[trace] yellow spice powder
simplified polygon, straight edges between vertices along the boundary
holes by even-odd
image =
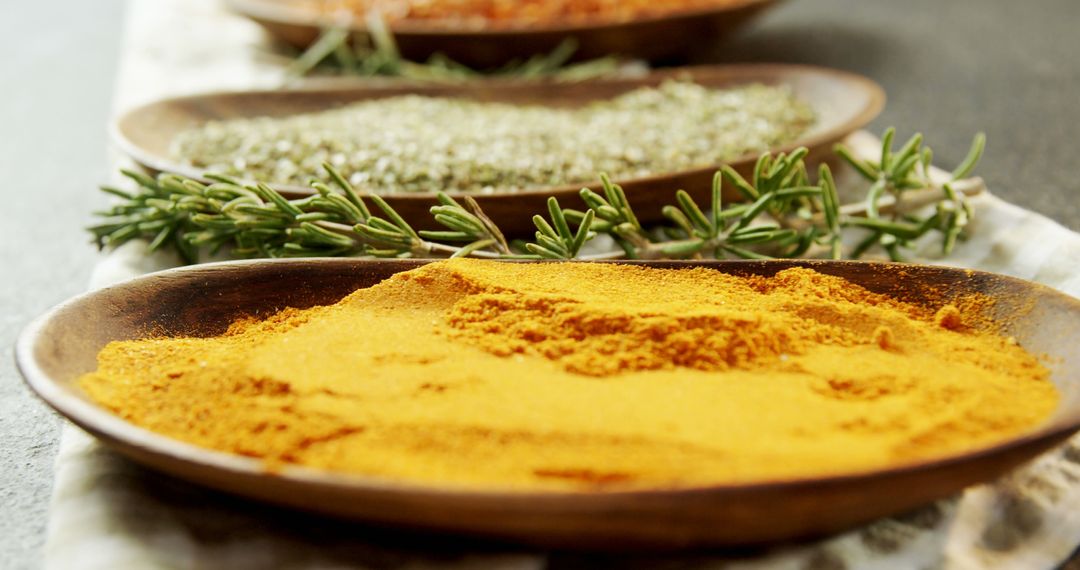
[[[204,447],[264,459],[270,467],[293,464],[415,483],[529,490],[615,489],[755,482],[877,469],[984,446],[1033,428],[1055,411],[1059,396],[1039,361],[1005,338],[969,326],[976,321],[951,304],[937,310],[898,301],[808,269],[788,269],[772,277],[737,277],[706,269],[663,270],[611,264],[527,264],[456,260],[429,264],[354,293],[333,306],[285,311],[267,320],[238,322],[217,338],[161,338],[111,343],[99,355],[99,370],[80,379],[92,398],[138,426]]]

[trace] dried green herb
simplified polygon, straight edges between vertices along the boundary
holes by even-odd
[[[813,124],[814,114],[787,89],[756,84],[720,90],[682,81],[669,81],[657,87],[639,88],[617,97],[573,109],[409,95],[361,102],[331,110],[280,118],[254,118],[212,122],[178,136],[171,151],[175,158],[195,168],[276,184],[306,185],[311,178],[329,179],[321,163],[329,162],[354,185],[376,194],[436,191],[485,193],[514,191],[590,182],[599,171],[621,179],[716,164],[794,141]]]

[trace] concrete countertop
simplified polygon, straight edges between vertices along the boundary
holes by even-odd
[[[975,131],[986,131],[990,144],[979,171],[997,195],[1080,230],[1079,184],[1069,149],[1080,120],[1080,66],[1074,59],[1080,45],[1074,26],[1080,21],[1080,4],[1072,0],[1044,0],[1036,5],[1005,0],[927,0],[887,3],[852,0],[791,0],[778,8],[742,37],[713,51],[715,61],[782,61],[827,65],[866,74],[880,82],[890,95],[887,108],[873,128],[897,125],[903,138],[921,129],[941,165],[951,166],[962,158]],[[4,277],[0,282],[0,343],[10,348],[23,325],[48,307],[83,290],[97,257],[81,228],[90,221],[89,213],[105,203],[94,189],[109,176],[105,134],[122,32],[124,3],[119,0],[63,3],[61,18],[55,3],[5,3],[0,9],[0,47],[6,58],[0,69],[0,167],[6,208],[0,227],[0,258]],[[0,568],[39,568],[60,420],[27,392],[13,366],[10,350],[0,370]]]

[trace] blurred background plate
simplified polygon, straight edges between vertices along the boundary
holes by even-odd
[[[133,109],[119,117],[112,125],[112,136],[122,150],[151,172],[172,172],[199,179],[203,170],[181,164],[170,157],[169,148],[177,134],[215,120],[261,116],[280,117],[335,108],[352,102],[410,94],[466,98],[475,100],[571,107],[611,98],[644,86],[655,86],[673,77],[686,78],[707,87],[723,88],[754,83],[786,86],[813,109],[817,122],[799,139],[772,152],[788,151],[801,146],[809,148],[808,166],[833,158],[832,145],[869,123],[884,107],[885,95],[880,86],[865,77],[841,71],[811,66],[778,64],[753,64],[693,67],[653,72],[642,78],[592,80],[576,83],[503,81],[492,80],[455,84],[384,84],[365,86],[320,87],[288,90],[215,93],[167,99]],[[676,190],[684,189],[701,203],[707,203],[717,165],[619,181],[643,224],[662,220],[661,207],[674,203]],[[532,215],[546,211],[547,197],[556,196],[565,207],[585,208],[577,193],[584,186],[599,188],[597,182],[513,192],[472,194],[485,212],[511,236],[533,232]],[[422,229],[436,229],[427,210],[436,203],[434,193],[403,193],[385,195],[387,200],[407,221]],[[750,176],[758,154],[739,157],[729,163],[745,176]],[[311,195],[312,189],[298,186],[273,185],[289,197]],[[741,200],[741,196],[730,187],[725,190],[726,200]]]
[[[474,67],[491,67],[551,51],[568,38],[577,43],[576,59],[589,59],[615,55],[652,61],[688,55],[703,43],[715,46],[715,41],[733,33],[766,9],[776,4],[779,0],[730,0],[718,2],[714,8],[688,10],[662,15],[653,14],[632,20],[609,21],[488,28],[452,26],[445,22],[406,21],[391,23],[390,28],[404,57],[414,60],[423,60],[435,53],[441,53],[461,63]],[[290,0],[227,0],[227,5],[233,10],[256,21],[273,36],[299,49],[307,48],[329,26],[342,24],[338,18]],[[353,30],[365,32],[364,22],[354,19],[349,26]]]

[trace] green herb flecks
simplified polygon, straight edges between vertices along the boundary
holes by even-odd
[[[375,194],[444,191],[482,194],[588,183],[600,171],[621,179],[708,166],[789,143],[811,127],[814,113],[786,89],[757,85],[720,90],[673,80],[658,87],[637,89],[615,98],[573,109],[409,95],[361,102],[333,110],[280,118],[257,118],[212,122],[177,136],[171,155],[193,168],[276,184],[306,185],[311,178],[330,181],[321,163],[328,162],[356,187]]]

